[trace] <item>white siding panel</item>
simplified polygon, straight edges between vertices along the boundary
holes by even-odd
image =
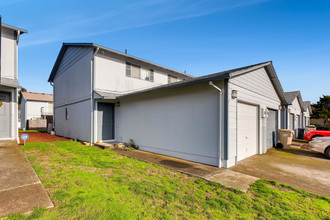
[[[44,108],[48,108],[48,102],[32,101],[27,101],[25,105],[26,107],[26,120],[28,120],[34,118],[41,118],[41,109]]]
[[[121,60],[113,58],[102,56],[95,56],[95,83],[94,89],[99,90],[108,91],[116,93],[126,93],[146,89],[151,87],[163,85],[168,83],[168,79],[166,73],[155,70],[154,73],[154,83],[143,79],[139,79],[131,77],[126,77],[126,61]],[[144,68],[148,70],[150,69],[142,67],[142,71]]]
[[[5,29],[4,28],[2,32],[1,43],[1,55],[2,53],[1,60],[1,77],[13,79],[17,78],[16,72],[17,64],[17,42],[14,35],[14,31]]]

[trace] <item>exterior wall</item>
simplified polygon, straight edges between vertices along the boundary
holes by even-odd
[[[56,135],[84,141],[90,141],[90,99],[85,101],[77,103],[55,108],[55,121]],[[66,119],[66,108],[68,112],[68,119]]]
[[[154,83],[143,79],[139,79],[131,77],[126,76],[126,61],[118,58],[99,55],[95,56],[95,66],[94,87],[96,90],[107,91],[115,93],[126,93],[144,89],[168,83],[168,73],[165,72],[158,69],[154,69]],[[139,64],[139,66],[148,70],[153,68]]]
[[[243,102],[259,106],[259,153],[265,153],[267,149],[266,148],[266,131],[267,123],[266,125],[267,118],[261,118],[261,113],[262,109],[268,109],[279,110],[280,107],[281,102],[269,78],[267,73],[264,68],[262,68],[247,74],[233,78],[228,81],[228,140],[227,155],[226,160],[223,166],[228,167],[232,166],[237,163],[237,102]],[[237,90],[237,98],[232,100],[231,96],[232,90]],[[278,116],[278,129],[280,126],[281,117],[280,111],[278,111],[277,118]]]
[[[49,105],[49,102],[35,101],[29,101],[31,100],[26,101],[23,97],[21,105],[21,125],[22,129],[25,128],[26,128],[26,121],[30,119],[37,118],[41,118],[42,114],[41,110],[43,109],[41,108],[48,109]]]
[[[0,91],[2,92],[6,92],[10,94],[10,101],[11,99],[10,106],[10,139],[14,140],[18,140],[18,126],[17,128],[18,122],[18,110],[17,89],[3,86],[0,86]]]
[[[302,110],[299,104],[297,97],[296,97],[292,103],[293,104],[288,106],[289,112],[289,114],[294,114],[294,129],[293,129],[295,133],[294,132],[294,136],[295,138],[298,134],[298,128],[300,128],[302,123],[299,123],[299,119],[301,121]],[[289,116],[288,121],[289,124],[292,123]]]
[[[21,127],[19,128],[23,129],[26,128],[26,117],[25,119],[26,111],[26,106],[25,108],[26,102],[24,98],[21,98]]]
[[[91,125],[91,108],[90,104],[91,100],[91,71],[92,67],[91,60],[93,56],[93,49],[89,48],[79,47],[77,48],[68,48],[54,80],[53,92],[54,96],[54,122],[57,135],[86,141],[90,141]],[[65,110],[67,107],[69,114],[69,119],[66,120]]]
[[[288,115],[288,107],[285,105],[283,105],[280,112],[281,112],[281,127],[279,128],[283,129],[287,129],[288,127],[288,121],[287,121],[289,116]]]
[[[212,87],[206,83],[194,85],[135,96],[124,98],[120,100],[120,107],[115,107],[115,136],[117,141],[129,142],[131,138],[142,150],[163,154],[197,162],[218,166],[219,164],[219,102],[219,91]],[[223,89],[223,83],[217,83],[218,86]]]
[[[1,48],[1,77],[5,78],[16,79],[17,79],[17,43],[15,33],[14,31],[6,28],[2,27]]]
[[[308,107],[304,113],[303,111],[303,128],[307,127],[306,126],[310,125],[310,112]]]

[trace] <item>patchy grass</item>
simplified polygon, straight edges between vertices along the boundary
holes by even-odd
[[[39,132],[44,133],[48,131],[44,130],[28,130],[22,131],[24,130],[19,130],[19,132],[27,133],[30,132]]]
[[[310,142],[304,139],[293,139],[293,142],[306,143],[308,144]]]
[[[329,219],[330,201],[328,197],[320,196],[265,180],[260,180],[250,187],[248,193],[224,187],[224,186],[158,166],[122,156],[109,151],[103,150],[90,146],[84,146],[77,142],[53,142],[51,143],[29,143],[22,148],[28,157],[55,205],[55,208],[46,210],[39,208],[29,215],[11,215],[7,219],[122,219],[171,219],[175,218],[186,219],[249,219],[253,218],[268,219]]]

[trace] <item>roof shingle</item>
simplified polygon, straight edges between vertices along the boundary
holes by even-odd
[[[25,100],[43,101],[52,102],[53,102],[53,95],[49,94],[41,93],[25,92],[22,92],[22,95]]]

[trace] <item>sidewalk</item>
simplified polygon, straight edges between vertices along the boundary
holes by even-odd
[[[0,147],[0,217],[6,216],[10,214],[21,213],[27,213],[32,212],[34,208],[40,207],[49,208],[54,207],[53,204],[28,160],[23,152],[17,147]]]

